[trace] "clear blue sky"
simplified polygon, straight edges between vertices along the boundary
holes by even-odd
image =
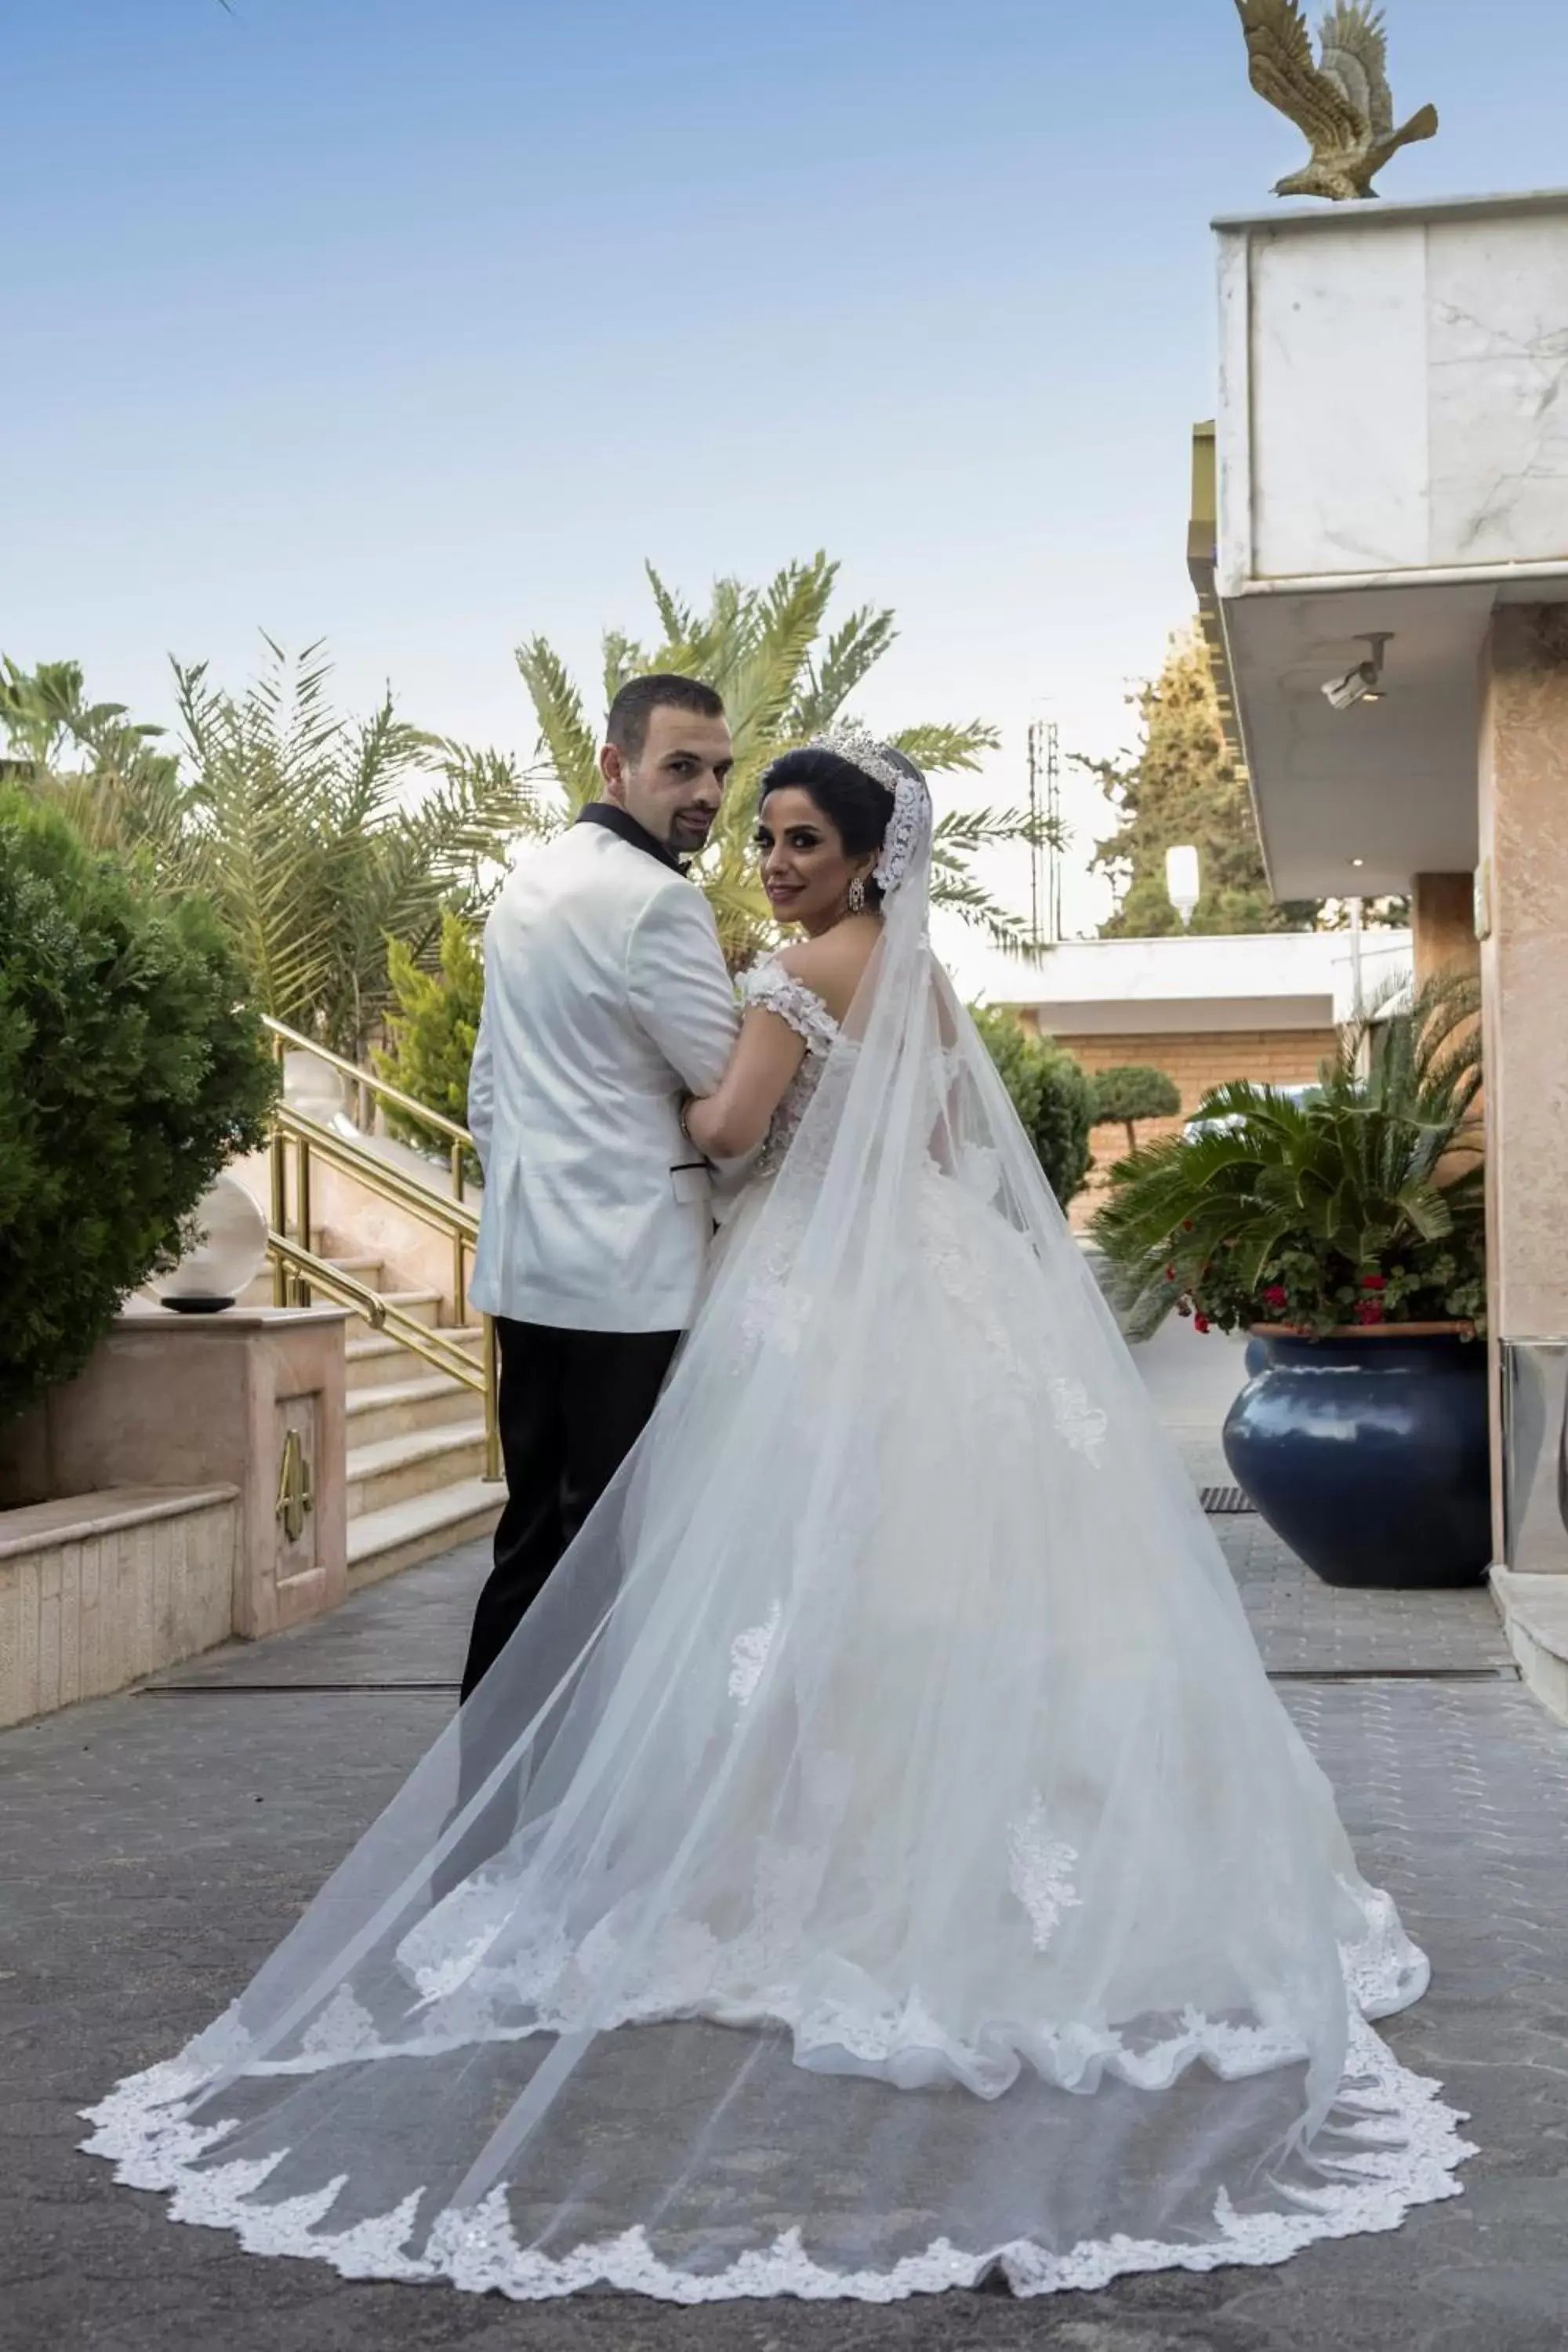
[[[528,748],[530,718],[510,648],[542,628],[591,683],[602,625],[644,625],[643,556],[694,592],[722,570],[756,577],[822,544],[843,558],[847,594],[896,605],[903,634],[863,703],[871,721],[986,715],[1007,735],[991,789],[1016,789],[1030,711],[1053,709],[1069,746],[1110,751],[1125,731],[1121,695],[1190,609],[1184,555],[1188,425],[1213,408],[1212,213],[1255,206],[1298,158],[1297,134],[1250,94],[1232,0],[9,0],[5,42],[8,327],[0,415],[5,484],[0,647],[20,660],[78,656],[96,693],[166,718],[170,650],[240,681],[264,627],[291,645],[329,637],[345,703],[363,705],[390,677],[409,716],[443,730]],[[1546,0],[1393,0],[1393,76],[1402,106],[1437,101],[1443,134],[1390,166],[1386,193],[1408,196],[1567,182],[1568,12]]]

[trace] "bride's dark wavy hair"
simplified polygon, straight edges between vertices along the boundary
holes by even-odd
[[[806,792],[837,832],[847,855],[858,857],[881,849],[894,810],[894,795],[888,787],[840,755],[814,745],[784,753],[763,772],[759,798],[759,815],[772,792],[791,786]],[[879,907],[882,893],[875,882],[867,880],[867,905]]]

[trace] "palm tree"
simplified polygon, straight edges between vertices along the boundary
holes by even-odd
[[[184,849],[187,864],[242,940],[264,1010],[357,1061],[364,1060],[391,1000],[387,941],[397,939],[418,962],[437,951],[444,910],[477,918],[500,887],[510,841],[531,825],[535,788],[510,758],[423,732],[398,717],[390,691],[366,720],[349,722],[329,702],[330,669],[316,645],[292,659],[268,639],[268,664],[239,698],[210,687],[205,665],[173,665],[191,783],[192,818]]]
[[[697,871],[714,908],[726,955],[737,969],[777,938],[773,919],[757,877],[752,842],[759,780],[769,761],[831,725],[896,637],[894,614],[867,605],[847,614],[822,640],[839,567],[822,552],[787,566],[763,589],[727,578],[716,582],[706,614],[700,614],[668,588],[650,563],[646,568],[662,636],[649,646],[613,630],[603,637],[605,706],[630,677],[653,670],[701,677],[722,695],[734,740],[736,765],[719,823]],[[532,701],[553,798],[538,808],[539,829],[552,830],[599,793],[598,740],[586,720],[583,696],[547,639],[537,635],[518,647],[517,661]],[[1003,948],[1016,951],[1026,945],[1026,926],[981,886],[973,870],[977,853],[1037,836],[1023,811],[982,808],[951,811],[938,819],[934,852],[936,900],[955,909]],[[975,723],[911,725],[890,739],[932,775],[973,771],[1000,740],[993,726]]]
[[[163,731],[153,724],[130,721],[125,705],[87,703],[82,668],[77,662],[47,663],[27,673],[8,658],[0,657],[0,729],[8,742],[10,757],[0,759],[0,772],[62,810],[91,850],[150,855],[155,866],[173,852],[184,823],[185,803],[177,757],[158,748]]]
[[[292,658],[268,638],[262,674],[237,698],[210,684],[206,664],[173,664],[182,734],[176,751],[155,750],[159,730],[128,724],[120,705],[86,706],[76,665],[47,665],[28,675],[8,663],[0,680],[0,723],[12,745],[11,771],[31,790],[68,808],[96,846],[142,860],[168,891],[200,890],[210,898],[242,950],[259,1008],[358,1062],[365,1060],[392,997],[386,944],[395,936],[418,961],[436,956],[445,908],[477,918],[496,892],[510,841],[536,824],[534,781],[508,757],[420,731],[398,717],[390,693],[367,720],[350,722],[330,704],[330,667],[317,646]]]

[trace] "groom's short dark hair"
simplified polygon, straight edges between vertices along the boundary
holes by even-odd
[[[663,707],[677,708],[711,719],[724,717],[722,698],[710,686],[697,678],[679,674],[658,673],[634,678],[621,688],[612,702],[606,723],[606,740],[633,762],[640,757],[646,742],[649,721],[655,709]]]

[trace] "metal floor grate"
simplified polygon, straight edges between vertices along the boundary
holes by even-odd
[[[1354,1684],[1382,1682],[1433,1683],[1447,1682],[1516,1682],[1521,1679],[1518,1667],[1510,1664],[1473,1665],[1416,1664],[1384,1664],[1352,1667],[1314,1666],[1268,1669],[1269,1682],[1315,1684]]]
[[[1254,1513],[1255,1507],[1240,1487],[1236,1486],[1211,1486],[1200,1489],[1201,1507],[1205,1514],[1211,1516],[1230,1516]]]
[[[221,1697],[290,1696],[362,1692],[436,1694],[456,1697],[460,1686],[457,1682],[388,1680],[153,1684],[142,1686],[136,1696]],[[1379,1682],[1518,1682],[1520,1670],[1513,1664],[1456,1665],[1401,1664],[1350,1667],[1313,1666],[1268,1669],[1268,1679],[1275,1683],[1351,1684]]]
[[[153,1683],[142,1686],[136,1696],[285,1696],[369,1692],[432,1693],[456,1696],[461,1687],[458,1681],[391,1679],[322,1680]]]

